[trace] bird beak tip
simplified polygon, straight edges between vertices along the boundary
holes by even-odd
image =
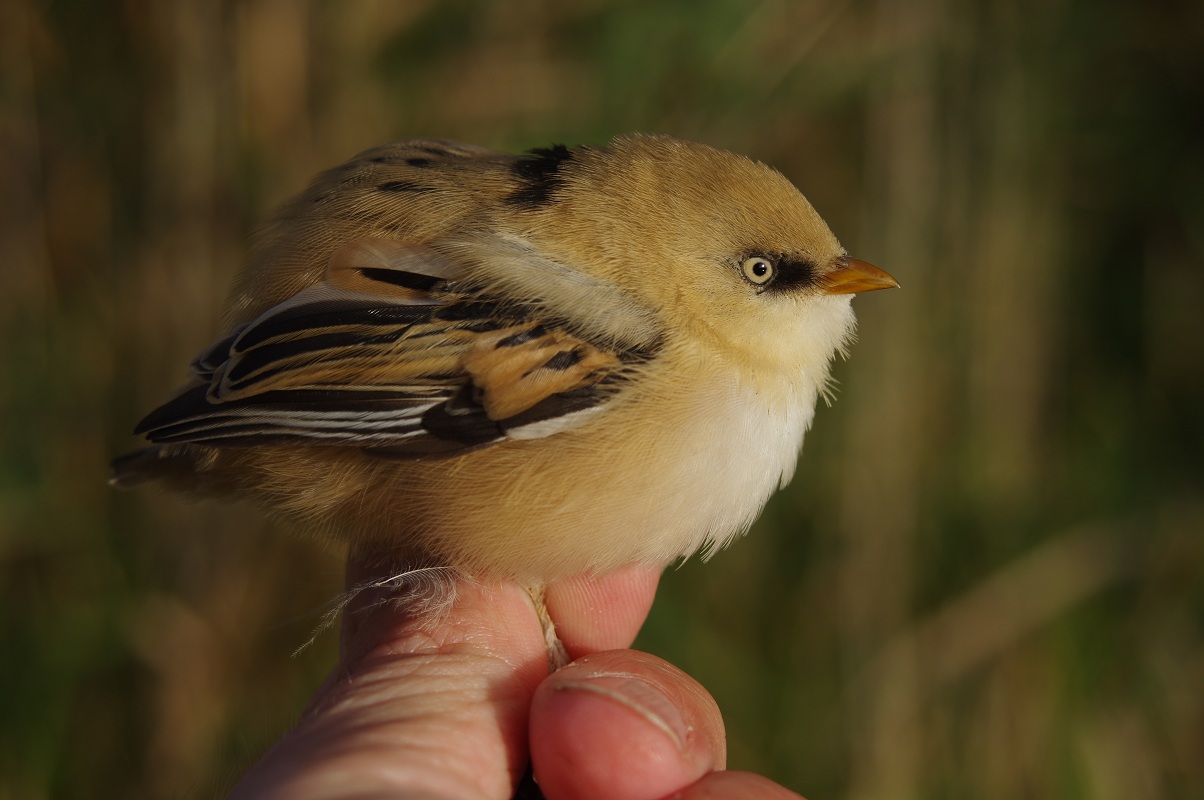
[[[846,257],[839,260],[838,267],[824,277],[824,293],[829,294],[852,294],[888,288],[900,288],[900,284],[892,275],[881,269],[858,259]]]

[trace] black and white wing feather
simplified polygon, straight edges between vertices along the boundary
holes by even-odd
[[[432,249],[387,239],[362,239],[345,246],[333,256],[325,278],[214,343],[193,362],[194,383],[143,419],[135,431],[160,444],[191,443],[215,446],[243,446],[294,443],[358,446],[384,456],[405,458],[454,453],[503,440],[542,437],[565,429],[598,410],[621,386],[628,363],[648,356],[643,352],[624,352],[612,343],[592,343],[534,308],[490,296],[465,275],[462,267]]]

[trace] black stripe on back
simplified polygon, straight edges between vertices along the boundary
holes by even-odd
[[[237,341],[235,352],[249,350],[273,338],[304,332],[308,330],[351,325],[374,326],[397,325],[410,325],[429,320],[435,307],[431,305],[382,305],[376,302],[353,303],[344,301],[327,304],[318,302],[292,308],[275,314],[247,329]]]
[[[553,145],[552,147],[534,149],[514,162],[511,170],[519,182],[518,188],[506,198],[509,203],[529,208],[538,208],[551,202],[556,191],[564,185],[564,179],[560,172],[562,165],[573,158],[573,151],[563,145]]]
[[[423,292],[428,292],[442,282],[442,278],[423,274],[391,269],[375,268],[360,268],[359,272],[364,276],[375,281]]]

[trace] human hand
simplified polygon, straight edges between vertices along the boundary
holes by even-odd
[[[723,771],[726,756],[723,722],[715,702],[695,680],[660,658],[627,649],[650,609],[660,570],[632,567],[599,579],[572,579],[548,586],[546,603],[573,663],[548,676],[546,646],[528,596],[519,585],[459,583],[454,607],[438,626],[424,626],[389,604],[354,603],[344,618],[342,659],[295,726],[242,779],[230,797],[323,800],[327,798],[510,798],[529,761],[547,799],[590,798],[797,798],[795,794],[754,774]],[[352,565],[351,574],[363,573],[363,565]]]

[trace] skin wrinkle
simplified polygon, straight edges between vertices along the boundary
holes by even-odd
[[[324,711],[324,726],[315,750],[323,761],[355,757],[357,764],[376,761],[393,766],[396,781],[401,785],[411,784],[415,776],[424,776],[431,764],[444,764],[436,772],[443,775],[446,782],[463,785],[479,785],[484,795],[487,787],[481,786],[477,772],[463,766],[463,760],[430,743],[454,741],[474,752],[483,754],[493,749],[488,740],[466,741],[464,731],[473,731],[472,718],[475,708],[442,701],[442,695],[427,688],[422,694],[429,711],[412,712],[403,718],[393,717],[350,724],[339,722],[340,717],[353,721],[366,710],[373,707],[395,709],[398,701],[388,696],[390,689],[397,687],[404,678],[392,677],[367,682],[370,687],[379,685],[384,695],[378,700],[375,692],[361,684],[345,687],[346,692],[354,691],[355,703],[345,704],[338,701]],[[399,727],[398,722],[408,722],[412,727]],[[380,758],[371,758],[372,751],[380,752]],[[476,708],[486,707],[488,703],[481,701]],[[458,693],[448,694],[454,700]]]
[[[340,716],[377,709],[381,724],[395,725],[400,719],[420,724],[431,733],[431,740],[468,748],[473,752],[498,752],[513,766],[526,757],[490,735],[488,739],[466,742],[458,730],[525,730],[526,715],[521,698],[529,697],[545,673],[543,650],[537,640],[524,648],[507,647],[499,653],[495,643],[517,641],[503,631],[521,623],[521,615],[505,615],[501,627],[492,615],[501,607],[517,604],[508,591],[504,598],[489,588],[469,584],[459,589],[486,598],[486,615],[453,616],[451,625],[432,630],[404,613],[393,623],[397,613],[391,606],[371,607],[368,619],[351,631],[344,671],[361,677],[335,684],[332,689],[336,702],[323,704],[322,714]],[[421,764],[446,756],[451,767],[460,762],[442,751],[386,732],[383,739],[374,735],[370,724],[360,731],[360,739],[391,750],[394,758],[404,751],[408,763]],[[465,770],[463,785],[473,785],[481,779],[476,770]],[[513,707],[508,720],[498,716],[500,707]],[[403,718],[396,717],[400,702],[406,704]],[[399,685],[407,689],[403,696],[396,695]],[[483,797],[494,793],[478,786]],[[353,698],[340,708],[342,697]],[[521,628],[529,634],[533,622]],[[380,620],[390,621],[382,630]],[[447,796],[463,796],[455,791]]]

